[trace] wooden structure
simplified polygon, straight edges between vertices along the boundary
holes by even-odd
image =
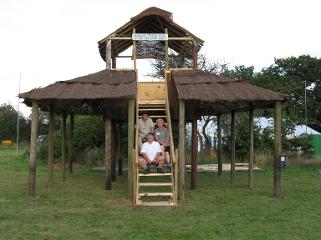
[[[232,138],[231,161],[231,182],[235,182],[235,113],[239,111],[249,111],[249,151],[250,155],[249,168],[249,189],[253,189],[253,158],[254,154],[253,141],[253,111],[258,108],[275,108],[274,187],[274,196],[279,197],[281,193],[280,182],[281,116],[281,102],[287,99],[285,95],[252,85],[244,80],[230,79],[201,71],[197,69],[197,53],[203,45],[203,41],[173,21],[172,13],[156,8],[149,8],[136,16],[132,17],[130,21],[97,43],[101,57],[106,63],[106,69],[96,73],[66,81],[60,81],[46,87],[32,90],[20,95],[28,106],[32,106],[32,123],[28,194],[30,198],[35,198],[36,160],[36,145],[39,108],[50,113],[49,126],[48,186],[53,186],[52,168],[54,133],[54,114],[63,115],[63,143],[62,160],[64,164],[63,179],[67,178],[67,173],[72,174],[72,147],[67,157],[65,150],[66,142],[66,118],[70,116],[69,146],[72,146],[73,122],[74,115],[94,114],[103,116],[105,123],[105,186],[107,190],[112,189],[112,181],[116,179],[115,161],[119,161],[119,123],[128,122],[128,197],[131,203],[137,205],[160,206],[172,206],[185,199],[185,130],[186,122],[192,122],[192,162],[191,185],[192,190],[197,188],[197,120],[204,115],[216,115],[218,120],[218,153],[219,177],[222,173],[221,126],[222,115],[231,113],[231,128]],[[147,112],[154,118],[163,118],[166,122],[170,135],[171,159],[172,165],[170,173],[162,174],[155,173],[145,175],[138,172],[138,135],[135,126],[142,112]],[[163,59],[165,68],[163,81],[154,83],[141,83],[137,77],[137,59],[146,56],[150,57],[152,53],[148,54],[149,43],[144,45],[139,41],[156,41],[158,52],[164,49]],[[169,49],[174,50],[179,56],[192,60],[192,69],[169,69]],[[116,68],[117,58],[130,57],[133,61],[133,68],[128,70]],[[172,121],[178,121],[179,131],[179,146],[174,146],[172,131]],[[127,56],[119,55],[131,46],[133,55]],[[156,187],[158,191],[150,191],[145,189]],[[123,169],[118,169],[120,176]]]

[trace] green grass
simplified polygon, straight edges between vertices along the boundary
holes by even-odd
[[[199,174],[198,183],[198,190],[193,192],[187,190],[184,204],[170,208],[145,208],[128,206],[127,201],[126,176],[117,179],[113,186],[113,191],[105,191],[103,187],[104,177],[102,171],[77,170],[72,178],[64,184],[61,181],[61,174],[59,170],[55,171],[55,187],[51,190],[46,189],[46,167],[39,161],[37,171],[37,198],[33,201],[27,200],[26,196],[27,180],[27,160],[21,157],[15,157],[15,149],[0,149],[0,239],[278,239],[301,239],[321,239],[321,176],[317,168],[288,169],[283,172],[282,183],[283,198],[279,199],[272,198],[272,188],[273,172],[269,170],[255,173],[254,181],[255,187],[253,191],[247,191],[247,173],[237,173],[236,179],[237,183],[233,187],[229,184],[228,173],[221,180],[214,174]],[[189,189],[189,175],[187,175],[187,189]]]

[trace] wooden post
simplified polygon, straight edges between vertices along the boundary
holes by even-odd
[[[165,71],[169,69],[169,65],[168,50],[168,40],[166,40],[165,43]],[[168,30],[169,29],[165,28],[165,34],[168,34]]]
[[[132,55],[134,56],[132,56],[134,64],[134,69],[136,72],[137,67],[136,58],[136,50],[137,52],[136,42],[137,41],[133,40],[133,46]],[[136,32],[136,30],[134,27],[133,29],[133,34],[137,33]]]
[[[181,99],[179,101],[179,199],[180,201],[184,201],[185,197],[184,193],[185,189],[185,101]]]
[[[128,197],[130,202],[134,202],[133,193],[133,183],[134,185],[133,178],[133,173],[134,169],[132,168],[134,159],[132,157],[132,152],[134,148],[134,129],[135,109],[135,99],[129,99],[128,104]]]
[[[178,200],[179,190],[178,188],[179,184],[179,156],[178,149],[175,149],[175,153],[176,161],[174,165],[173,164],[175,173],[174,176],[174,187],[175,185],[174,190],[175,193],[174,200],[176,204]]]
[[[116,145],[117,147],[116,142],[115,125],[116,125],[114,121],[113,120],[111,127],[112,127],[111,132],[111,180],[114,181],[116,180]]]
[[[235,180],[235,111],[232,111],[231,114],[231,170],[230,175],[231,179],[231,183],[234,184]]]
[[[48,186],[50,189],[53,185],[53,167],[54,149],[54,145],[55,139],[54,141],[54,136],[55,126],[54,128],[55,123],[55,119],[54,114],[53,107],[50,107],[49,110],[49,125],[48,144]]]
[[[105,58],[106,65],[106,69],[111,69],[111,40],[106,40],[106,57],[105,55],[106,59]]]
[[[30,199],[34,199],[35,197],[36,176],[36,169],[37,149],[37,144],[38,128],[39,116],[38,103],[34,101],[33,100],[32,107],[32,116],[31,135],[30,148],[29,169],[28,190],[28,198]]]
[[[74,114],[70,114],[69,125],[69,133],[68,150],[69,150],[68,155],[68,164],[69,174],[70,176],[73,172],[73,155],[74,157],[73,149],[73,145],[74,127]]]
[[[116,59],[114,56],[112,59],[112,69],[116,69],[117,68]]]
[[[197,178],[197,163],[198,147],[197,128],[197,121],[196,116],[192,121],[192,149],[191,174],[191,190],[196,190]]]
[[[64,111],[63,116],[63,120],[62,137],[62,164],[63,170],[62,168],[63,172],[63,182],[67,181],[66,180],[66,172],[67,174],[66,167],[66,121],[67,115]]]
[[[221,117],[219,114],[217,117],[217,150],[218,168],[218,176],[222,177],[221,176],[223,175],[222,160],[222,139],[221,122]]]
[[[109,116],[105,116],[105,189],[107,190],[111,190],[111,149],[112,145],[111,147],[111,118],[110,120]]]
[[[273,196],[279,198],[281,195],[281,166],[280,162],[281,150],[281,103],[282,102],[278,101],[275,103],[274,118],[274,179]]]
[[[122,176],[122,158],[120,153],[120,149],[121,141],[120,142],[121,125],[119,122],[116,126],[116,132],[117,146],[116,155],[117,155],[116,159],[118,160],[118,176]]]
[[[253,188],[253,170],[254,152],[254,137],[253,120],[253,109],[254,108],[250,107],[249,112],[249,144],[250,148],[249,151],[249,159],[248,176],[248,189],[252,190]]]
[[[197,60],[198,56],[197,55],[197,46],[195,41],[192,43],[194,43],[192,56],[193,66],[193,70],[197,70],[197,66],[198,68],[197,63],[198,65]]]

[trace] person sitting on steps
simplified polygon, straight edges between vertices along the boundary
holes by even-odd
[[[138,145],[139,149],[141,149],[142,143],[144,139],[147,135],[150,132],[154,133],[154,124],[152,120],[148,115],[147,113],[143,113],[142,116],[143,117],[139,119],[138,124]]]
[[[162,148],[165,153],[166,161],[168,165],[170,162],[170,145],[168,129],[165,127],[164,126],[164,120],[162,119],[157,119],[156,121],[157,127],[154,132],[155,136],[155,140],[160,143],[160,144]]]
[[[158,142],[154,141],[154,137],[153,133],[149,132],[147,136],[147,142],[143,143],[142,147],[140,152],[142,156],[139,156],[138,161],[139,167],[143,168],[144,169],[144,173],[149,173],[150,171],[150,166],[152,165],[156,165],[157,167],[157,172],[164,173],[164,171],[163,166],[166,160],[164,155],[162,155],[162,150],[160,145]]]

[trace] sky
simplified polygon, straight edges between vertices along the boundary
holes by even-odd
[[[320,29],[321,17],[321,1],[315,0],[296,1],[276,0],[203,0],[196,1],[184,0],[120,0],[116,1],[94,0],[0,0],[0,103],[11,103],[16,109],[18,101],[17,97],[20,74],[21,74],[21,92],[28,91],[36,87],[42,87],[60,80],[66,80],[98,71],[104,69],[105,65],[99,54],[97,42],[128,21],[132,17],[149,7],[155,6],[173,13],[174,21],[205,41],[201,52],[207,55],[211,61],[223,61],[231,65],[253,65],[257,71],[272,64],[275,58],[294,56],[306,54],[316,57],[321,57],[321,33]],[[30,112],[24,104],[20,104],[20,110],[27,116]]]

